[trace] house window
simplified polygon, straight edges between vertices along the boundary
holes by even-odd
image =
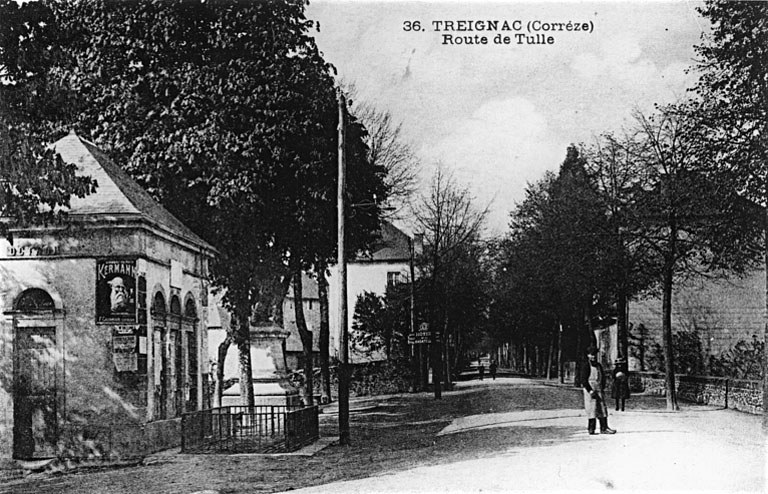
[[[402,283],[403,281],[402,273],[400,272],[388,272],[387,275],[387,286],[393,286]]]

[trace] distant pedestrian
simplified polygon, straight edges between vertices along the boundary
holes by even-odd
[[[484,364],[480,363],[479,368],[479,379],[482,380],[483,380],[485,371],[485,367]]]
[[[614,363],[612,391],[612,396],[615,401],[615,407],[616,411],[625,411],[625,400],[630,397],[628,365],[626,358],[625,360],[620,354]]]
[[[491,362],[489,369],[493,380],[497,379],[496,378],[497,370],[497,364],[494,360],[493,362]]]
[[[608,427],[608,412],[605,400],[604,388],[605,382],[605,378],[602,366],[597,360],[597,349],[592,346],[587,349],[587,361],[582,366],[580,375],[582,383],[585,410],[588,420],[588,431],[590,435],[598,434],[595,430],[597,421],[599,420],[601,434],[615,434],[616,431]]]

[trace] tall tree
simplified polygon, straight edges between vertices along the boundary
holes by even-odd
[[[608,133],[599,137],[586,151],[587,169],[595,183],[599,200],[607,219],[602,225],[606,230],[603,237],[606,247],[606,265],[610,267],[604,274],[610,290],[614,292],[618,333],[619,350],[624,357],[628,356],[629,336],[627,316],[628,299],[648,287],[652,281],[651,273],[645,269],[647,253],[642,242],[638,241],[642,232],[642,222],[637,221],[637,204],[638,192],[642,189],[646,178],[642,168],[636,160],[646,142],[637,133],[620,136]]]
[[[678,410],[675,390],[673,340],[671,323],[673,287],[677,279],[725,270],[740,273],[751,266],[758,251],[755,243],[761,240],[763,224],[755,205],[738,194],[731,174],[701,151],[700,127],[696,118],[684,108],[666,107],[652,117],[637,115],[639,128],[646,143],[638,160],[648,180],[636,206],[644,231],[643,240],[650,255],[647,260],[662,294],[662,325],[667,394],[667,409]]]
[[[506,251],[502,259],[502,282],[507,290],[499,297],[498,311],[515,314],[512,320],[517,322],[511,329],[518,332],[516,336],[526,350],[530,343],[546,348],[558,346],[558,355],[578,359],[589,341],[594,337],[590,330],[594,320],[608,315],[613,296],[606,284],[609,257],[606,241],[606,216],[599,199],[597,188],[587,169],[585,158],[576,146],[570,146],[557,175],[549,173],[540,181],[528,187],[525,200],[513,211],[509,240],[503,245]],[[559,372],[562,377],[562,364],[558,361]],[[567,346],[571,347],[570,352],[562,352]]]
[[[52,11],[37,2],[20,4],[12,0],[1,0],[0,5],[0,17],[4,20],[0,25],[0,219],[0,235],[12,238],[11,230],[39,223],[48,223],[61,220],[66,214],[71,196],[83,197],[95,190],[97,183],[88,177],[76,176],[76,165],[64,163],[58,154],[48,145],[57,139],[65,128],[49,123],[59,120],[68,113],[66,108],[73,93],[51,76],[50,71],[60,55],[55,46],[51,47],[58,35]]]
[[[428,190],[417,202],[414,209],[414,215],[417,227],[424,235],[425,248],[420,260],[422,275],[429,287],[427,291],[429,314],[428,318],[433,340],[430,346],[435,398],[440,399],[442,395],[443,363],[444,345],[450,323],[448,309],[450,302],[447,297],[451,271],[462,257],[462,253],[479,240],[488,209],[487,205],[482,210],[476,206],[473,198],[469,191],[458,184],[454,177],[438,166]]]
[[[730,2],[719,0],[707,0],[698,10],[712,25],[711,31],[703,36],[702,44],[696,47],[699,58],[695,70],[702,74],[694,90],[699,97],[695,112],[706,117],[701,119],[701,126],[708,131],[702,141],[710,154],[714,155],[720,164],[737,172],[741,182],[741,189],[764,207],[768,203],[768,85],[768,2]],[[764,380],[763,403],[768,399],[768,380]],[[764,413],[763,427],[768,429],[768,413]],[[765,262],[768,267],[768,242],[765,247]],[[768,323],[767,319],[764,338],[768,339]],[[768,369],[768,359],[763,363]]]
[[[372,103],[364,102],[353,107],[353,111],[365,127],[368,134],[366,140],[369,150],[368,158],[371,163],[383,167],[386,171],[386,183],[388,190],[388,196],[386,201],[387,215],[397,215],[408,203],[416,190],[420,163],[411,146],[404,136],[402,130],[402,123],[394,119],[390,112],[378,109]]]
[[[49,0],[40,4],[49,9],[56,26],[55,61],[45,73],[72,94],[68,114],[50,117],[48,124],[72,126],[99,144],[170,211],[218,249],[221,254],[211,267],[214,284],[224,290],[223,302],[233,313],[232,339],[240,351],[243,400],[253,404],[249,358],[250,324],[268,321],[279,324],[281,302],[297,264],[305,268],[315,263],[315,253],[302,250],[303,243],[316,241],[311,232],[320,225],[314,215],[332,212],[335,182],[335,103],[333,69],[320,56],[311,33],[314,23],[304,17],[305,0],[243,3],[235,0],[200,2],[183,0],[112,2],[96,0],[77,2]]]

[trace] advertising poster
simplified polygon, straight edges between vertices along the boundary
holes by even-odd
[[[136,269],[135,260],[97,260],[96,291],[96,322],[103,324],[127,324],[136,322]]]

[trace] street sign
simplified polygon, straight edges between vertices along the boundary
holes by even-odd
[[[415,344],[429,344],[435,342],[440,342],[440,334],[432,334],[428,329],[427,323],[422,323],[419,328],[419,331],[408,335],[408,343],[412,345]],[[422,328],[427,328],[427,330],[423,332]]]

